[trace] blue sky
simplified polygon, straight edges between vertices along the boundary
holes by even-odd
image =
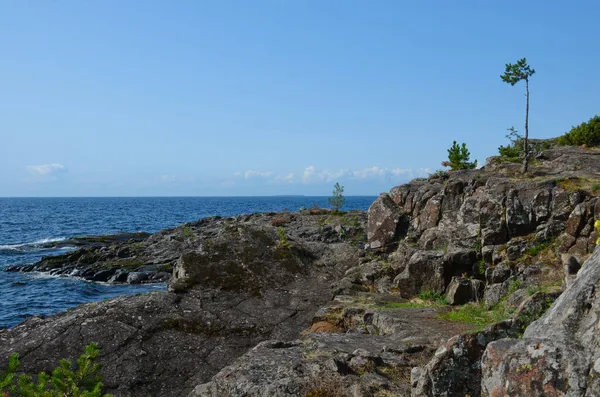
[[[513,126],[523,131],[525,98],[523,84],[512,87],[499,80],[506,64],[525,56],[537,72],[531,79],[530,135],[535,138],[554,137],[598,113],[600,87],[598,47],[600,3],[596,1],[521,1],[515,9],[510,2],[488,1],[217,0],[89,0],[0,0],[0,196],[270,195],[275,194],[328,195],[338,180],[350,195],[375,195],[409,179],[440,168],[453,139],[467,143],[473,157],[482,162],[506,142],[506,128]]]

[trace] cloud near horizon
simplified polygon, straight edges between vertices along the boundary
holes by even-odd
[[[289,173],[278,174],[272,171],[268,171],[248,170],[244,172],[237,172],[233,174],[234,178],[238,179],[242,178],[248,181],[252,179],[259,180],[269,183],[288,183],[317,184],[328,183],[346,180],[369,181],[379,180],[383,181],[387,180],[394,181],[406,180],[418,177],[426,176],[433,171],[427,168],[414,169],[393,168],[393,169],[374,166],[358,170],[341,169],[337,171],[333,171],[326,169],[318,169],[312,165],[308,165],[296,178],[296,173],[291,172]]]
[[[28,172],[38,177],[50,177],[58,174],[67,172],[67,168],[63,165],[58,163],[53,163],[51,164],[43,165],[27,166],[26,168]]]

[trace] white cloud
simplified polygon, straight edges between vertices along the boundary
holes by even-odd
[[[292,173],[286,175],[285,176],[283,175],[276,176],[273,180],[274,183],[292,183],[294,179],[294,174]]]
[[[25,167],[31,174],[42,177],[45,176],[49,176],[68,171],[64,165],[56,163],[51,164],[43,165],[29,166]]]
[[[348,175],[349,171],[343,170],[336,171],[322,170],[317,172],[316,168],[310,164],[304,171],[302,180],[304,184],[319,182],[330,182]]]
[[[309,183],[315,174],[315,167],[311,165],[304,169],[303,177],[302,179],[304,183]]]
[[[376,166],[371,167],[363,169],[363,170],[354,171],[353,174],[354,177],[360,179],[367,179],[375,177],[382,177],[386,175],[387,173],[387,169],[383,169]]]
[[[390,172],[393,176],[399,176],[407,174],[411,172],[411,170],[410,169],[405,169],[397,168],[390,170]]]
[[[244,174],[245,179],[250,179],[256,177],[260,177],[264,178],[269,177],[274,173],[271,171],[264,172],[260,171],[252,170],[247,170]]]

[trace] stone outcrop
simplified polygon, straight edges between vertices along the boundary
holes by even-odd
[[[436,317],[439,309],[428,307],[414,307],[388,295],[361,294],[357,296],[339,296],[329,305],[318,312],[313,319],[313,324],[329,323],[336,326],[325,332],[307,332],[302,334],[299,339],[290,341],[273,340],[259,344],[229,366],[224,368],[208,382],[195,388],[189,397],[247,396],[272,396],[285,397],[310,395],[365,396],[407,395],[410,391],[409,381],[411,368],[425,362],[431,355],[439,343],[455,333],[464,331],[468,326],[458,323],[448,323]]]
[[[572,285],[562,294],[545,314],[526,329],[521,340],[504,339],[491,343],[487,348],[482,360],[482,392],[488,396],[511,395],[544,396],[593,396],[600,395],[600,352],[599,335],[600,319],[600,249],[596,249],[594,254],[582,267]]]
[[[483,300],[491,306],[506,298],[512,288],[533,288],[537,285],[562,283],[562,252],[585,258],[593,250],[598,236],[593,226],[594,219],[600,218],[600,199],[597,188],[600,183],[600,152],[586,149],[557,147],[540,152],[530,174],[524,177],[509,164],[502,163],[497,159],[490,160],[484,169],[457,171],[414,180],[379,196],[369,210],[368,236],[371,247],[380,250],[387,266],[373,266],[382,259],[361,263],[339,283],[339,292],[374,290],[381,292],[396,292],[408,299],[424,290],[431,290],[448,295],[452,280],[473,278],[484,282]],[[462,303],[480,298],[478,293],[456,301]]]
[[[401,208],[397,206],[388,194],[382,193],[369,208],[369,215],[367,229],[367,234],[370,248],[376,250],[384,250],[389,249],[390,243],[396,242],[402,236],[406,234],[408,226],[404,212]]]
[[[184,226],[197,237],[184,237],[179,228],[159,233],[143,242],[155,252],[176,253],[176,248],[162,248],[172,244],[180,249],[170,293],[157,293],[118,298],[98,303],[87,304],[49,318],[32,318],[11,329],[0,331],[0,371],[12,352],[20,353],[23,370],[31,374],[53,369],[61,358],[75,359],[88,343],[97,342],[101,350],[100,361],[107,391],[120,396],[184,396],[197,385],[207,382],[220,369],[262,341],[270,339],[293,340],[310,325],[314,313],[331,299],[329,285],[355,263],[363,237],[366,220],[365,212],[353,212],[340,216],[297,213],[243,215],[233,218],[209,218]],[[287,244],[283,244],[276,232],[279,226],[284,230]]]

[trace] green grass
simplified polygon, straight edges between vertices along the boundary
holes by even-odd
[[[444,295],[439,292],[431,290],[425,290],[419,291],[418,298],[424,301],[428,301],[439,305],[446,305],[448,304],[446,299]]]
[[[384,302],[378,303],[377,302],[376,307],[382,309],[387,309],[408,308],[421,308],[430,307],[431,305],[425,303],[407,302],[398,302],[386,301]]]
[[[515,292],[521,287],[521,282],[517,280],[511,282],[508,288],[508,296],[512,295]]]
[[[485,304],[481,303],[471,303],[463,305],[453,309],[453,310],[442,313],[438,316],[442,319],[450,321],[466,323],[476,325],[481,329],[488,325],[505,320],[511,317],[506,308],[505,300],[498,303],[498,304],[491,308],[487,308]]]

